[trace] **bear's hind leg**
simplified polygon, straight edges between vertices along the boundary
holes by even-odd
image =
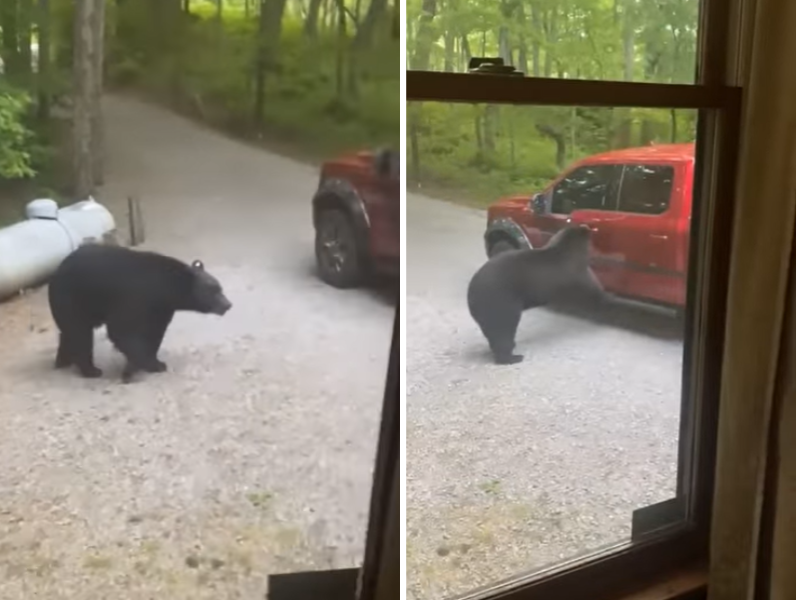
[[[63,369],[71,366],[74,364],[74,360],[69,338],[62,333],[59,336],[59,341],[57,353],[55,361],[55,369]]]
[[[132,382],[133,376],[139,371],[154,372],[162,372],[166,370],[166,365],[157,359],[153,351],[152,345],[145,331],[137,321],[121,312],[108,320],[107,327],[109,338],[117,349],[126,357],[127,363],[122,374],[122,382],[127,383]]]
[[[500,365],[511,365],[520,363],[524,358],[522,355],[513,353],[515,345],[513,338],[503,338],[501,339],[496,337],[489,343],[494,357],[495,364]]]
[[[523,355],[514,354],[516,332],[520,321],[521,313],[517,310],[510,310],[502,314],[502,318],[497,320],[487,338],[496,364],[501,365],[508,365],[520,363],[523,359]]]
[[[73,363],[76,364],[82,376],[86,378],[98,378],[102,375],[102,371],[94,365],[93,356],[93,350],[94,332],[92,327],[71,331],[63,336],[68,341],[67,352],[70,352]]]

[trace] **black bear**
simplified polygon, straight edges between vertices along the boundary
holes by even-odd
[[[559,231],[542,249],[525,249],[504,252],[487,261],[475,274],[469,284],[467,297],[470,314],[480,327],[490,346],[496,364],[517,364],[524,358],[513,353],[517,328],[523,311],[548,304],[560,299],[579,298],[602,300],[605,296],[602,288],[589,267],[590,230],[582,226],[570,226]]]
[[[106,325],[109,340],[128,359],[121,379],[127,384],[137,371],[164,372],[167,365],[158,359],[157,355],[167,328],[176,311],[182,310],[223,316],[233,306],[225,296],[218,280],[204,270],[203,263],[196,261],[189,265],[174,258],[153,252],[137,251],[122,247],[89,244],[80,247],[65,258],[56,270],[49,283],[48,295],[51,313],[60,333],[60,337],[55,366],[61,369],[75,364],[83,376],[89,378],[101,377],[102,373],[93,363],[93,337],[95,328]]]

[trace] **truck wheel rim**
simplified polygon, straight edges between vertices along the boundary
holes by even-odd
[[[337,273],[341,272],[347,259],[349,246],[343,238],[342,232],[338,224],[330,223],[323,229],[322,236],[322,257],[325,264],[328,269]]]

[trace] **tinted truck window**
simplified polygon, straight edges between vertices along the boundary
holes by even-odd
[[[653,215],[661,214],[668,209],[672,192],[674,177],[674,170],[672,166],[660,165],[630,165],[625,167],[620,193],[618,210],[624,212]]]
[[[556,185],[553,191],[552,212],[558,214],[568,214],[576,210],[613,210],[615,190],[619,175],[619,167],[615,165],[602,165],[590,165],[579,167],[566,176],[563,180]]]

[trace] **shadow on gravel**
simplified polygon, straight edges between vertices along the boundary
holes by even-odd
[[[351,289],[341,290],[328,286],[321,281],[317,272],[316,264],[312,261],[307,264],[307,274],[327,287],[342,294],[359,294],[366,297],[372,298],[387,306],[394,307],[398,304],[400,290],[398,277],[381,276],[377,277],[360,287]]]
[[[623,299],[615,299],[602,306],[590,306],[584,303],[575,303],[552,305],[544,309],[551,312],[584,320],[600,325],[609,326],[654,338],[672,341],[682,341],[684,336],[684,320],[678,317],[674,310]]]

